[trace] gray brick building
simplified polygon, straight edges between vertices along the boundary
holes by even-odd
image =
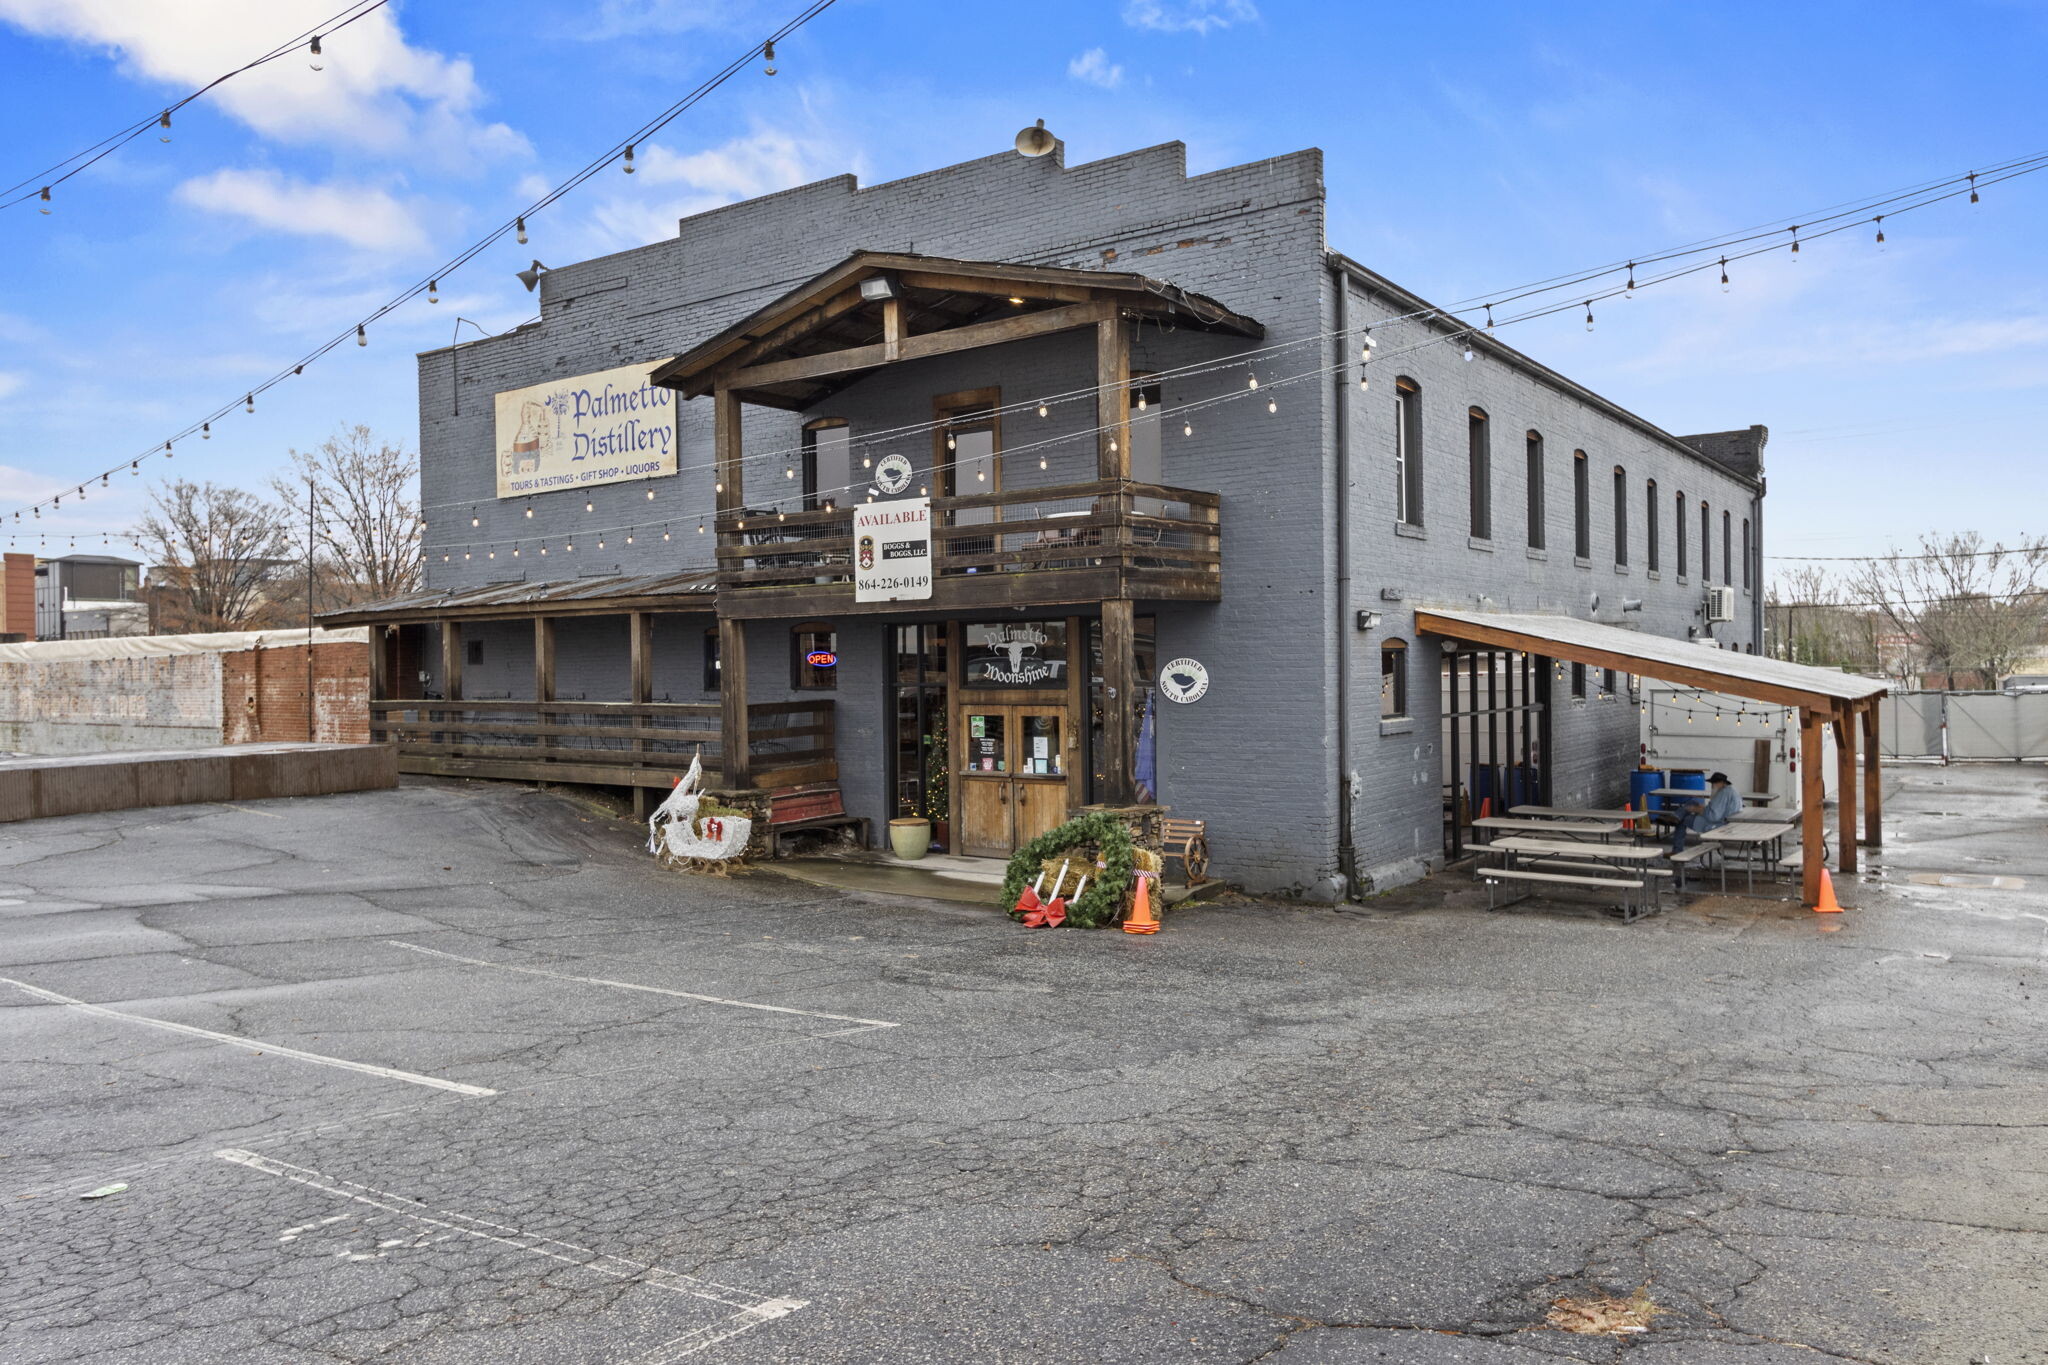
[[[753,786],[837,784],[847,810],[880,823],[904,810],[944,812],[955,848],[996,854],[1083,803],[1155,801],[1209,822],[1217,874],[1252,887],[1321,898],[1396,883],[1442,860],[1482,801],[1617,802],[1636,754],[1637,712],[1625,681],[1419,634],[1417,608],[1564,614],[1752,653],[1758,640],[1763,428],[1678,438],[1461,323],[1328,247],[1321,154],[1314,149],[1192,177],[1177,142],[1079,166],[1007,153],[864,189],[844,176],[683,219],[674,238],[541,274],[539,322],[418,358],[428,591],[328,619],[385,626],[377,658],[387,721],[415,770],[608,782],[659,793],[692,751]],[[931,496],[933,594],[912,602],[856,602],[854,510]],[[559,460],[586,402],[636,414],[609,427],[629,449],[598,482]],[[1155,685],[1160,665],[1199,662],[1207,690],[1183,704]],[[900,490],[874,482],[889,456],[907,472]],[[631,367],[628,385],[569,384]]]

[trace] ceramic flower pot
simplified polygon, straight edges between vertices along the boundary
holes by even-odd
[[[930,820],[922,818],[897,818],[889,821],[889,835],[892,849],[896,857],[907,860],[923,859],[929,852],[932,833]]]

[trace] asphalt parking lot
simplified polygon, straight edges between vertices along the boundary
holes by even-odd
[[[971,907],[844,897],[774,877],[694,878],[656,869],[632,829],[555,796],[476,783],[254,805],[145,810],[0,827],[1,1361],[461,1362],[1284,1361],[1288,1365],[1541,1365],[1559,1360],[1673,1365],[2048,1362],[2048,1047],[2041,976],[2048,919],[2048,773],[2036,766],[1893,771],[1887,846],[1829,919],[1780,901],[1709,897],[1629,927],[1562,905],[1489,914],[1470,879],[1445,876],[1347,911],[1240,902],[1181,910],[1158,937],[1025,929]]]

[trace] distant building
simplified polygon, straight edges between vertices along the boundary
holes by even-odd
[[[39,561],[35,569],[34,638],[41,640],[86,639],[148,634],[147,608],[139,600],[140,562],[103,555],[71,555]]]
[[[0,556],[0,643],[21,643],[35,640],[36,568],[34,555],[24,553],[7,553]]]

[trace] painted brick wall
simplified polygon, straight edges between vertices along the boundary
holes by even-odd
[[[210,747],[222,743],[221,655],[188,654],[133,658],[50,660],[0,663],[0,750],[38,754],[65,754]]]

